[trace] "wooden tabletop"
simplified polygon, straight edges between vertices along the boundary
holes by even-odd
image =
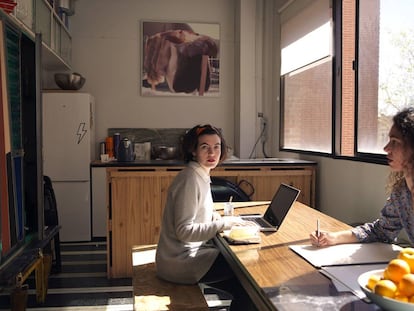
[[[255,303],[260,310],[268,310],[285,309],[294,310],[293,304],[300,310],[300,306],[310,310],[314,307],[323,308],[325,303],[331,304],[330,300],[336,304],[340,310],[347,310],[347,306],[351,309],[356,307],[360,310],[375,310],[375,306],[363,302],[350,293],[338,293],[330,280],[325,277],[314,267],[301,257],[289,249],[289,245],[300,244],[310,244],[309,233],[316,230],[317,219],[319,219],[321,231],[337,231],[351,228],[350,226],[301,203],[296,201],[277,232],[261,233],[261,244],[229,245],[221,235],[217,236],[216,243]],[[267,205],[239,208],[235,209],[235,214],[254,213],[264,213]]]

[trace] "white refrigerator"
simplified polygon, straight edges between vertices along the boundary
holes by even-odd
[[[56,197],[59,222],[61,227],[60,236],[60,241],[91,241],[91,212],[90,163],[95,158],[94,135],[94,98],[90,94],[75,92],[44,92],[42,97],[43,149],[43,173],[51,178]]]

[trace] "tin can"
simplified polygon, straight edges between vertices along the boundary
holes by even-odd
[[[114,156],[117,160],[118,156],[118,152],[120,141],[120,133],[114,133],[113,136],[113,144]]]
[[[105,154],[106,152],[106,144],[105,142],[101,142],[100,145],[100,154]]]

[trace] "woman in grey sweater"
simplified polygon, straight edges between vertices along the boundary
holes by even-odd
[[[232,271],[212,241],[215,235],[224,229],[230,228],[233,224],[241,222],[241,218],[229,216],[222,217],[214,211],[210,185],[210,170],[215,168],[219,162],[225,159],[227,146],[220,130],[210,125],[198,125],[188,131],[184,137],[182,146],[184,158],[187,165],[175,178],[169,188],[166,205],[164,210],[160,236],[157,248],[156,258],[157,272],[159,277],[171,282],[185,284],[208,283],[213,286],[229,291],[233,296],[231,310],[249,310],[250,299],[234,276]]]

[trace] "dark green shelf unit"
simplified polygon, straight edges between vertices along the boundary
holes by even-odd
[[[0,268],[4,263],[8,262],[26,246],[32,239],[43,239],[43,213],[43,180],[41,142],[41,111],[40,76],[42,44],[40,35],[35,35],[35,40],[23,31],[4,13],[0,11],[0,19],[3,24],[3,46],[5,58],[5,66],[6,78],[1,87],[1,95],[7,93],[7,102],[1,101],[1,109],[7,104],[8,115],[2,115],[6,119],[4,124],[0,124],[0,128],[8,127],[11,136],[4,140],[10,142],[10,149],[6,154],[7,161],[8,207],[1,206],[3,201],[0,201]]]

